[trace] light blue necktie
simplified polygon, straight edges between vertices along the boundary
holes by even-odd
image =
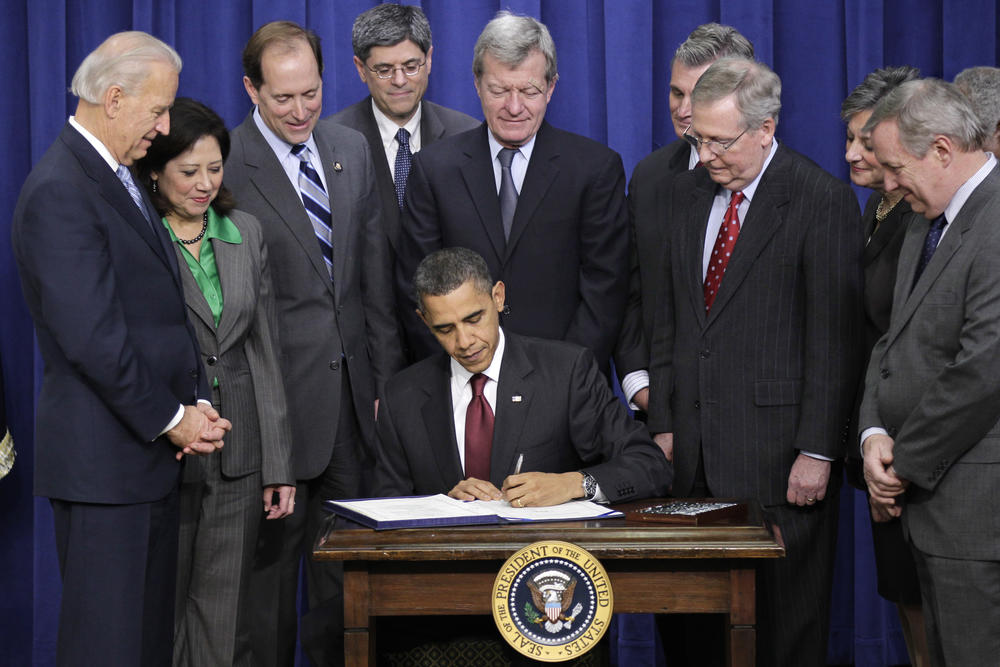
[[[119,164],[115,174],[126,188],[135,204],[139,209],[145,219],[152,225],[151,221],[140,191],[132,176],[130,170],[124,164]]]

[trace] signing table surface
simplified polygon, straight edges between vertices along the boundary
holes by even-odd
[[[753,666],[755,646],[755,559],[783,557],[784,551],[764,525],[757,507],[751,504],[745,517],[702,526],[676,526],[618,518],[593,521],[408,529],[377,531],[337,518],[319,538],[314,550],[314,559],[344,561],[345,654],[347,665],[374,665],[374,616],[491,614],[491,589],[504,561],[524,546],[538,541],[559,540],[580,546],[601,561],[611,580],[615,613],[717,613],[727,615],[727,655],[730,666]]]

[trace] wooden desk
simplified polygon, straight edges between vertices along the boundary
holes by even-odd
[[[615,613],[719,613],[727,615],[727,657],[731,667],[752,667],[755,659],[755,559],[781,557],[785,551],[765,528],[756,507],[751,506],[747,519],[705,526],[676,526],[612,519],[596,521],[375,531],[339,518],[319,540],[313,554],[316,560],[344,560],[345,654],[347,666],[375,665],[374,616],[467,614],[491,615],[491,589],[503,562],[517,550],[535,541],[564,540],[586,549],[601,561],[612,582]],[[437,596],[432,591],[448,591]]]

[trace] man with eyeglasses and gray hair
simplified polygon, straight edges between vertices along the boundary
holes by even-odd
[[[995,157],[981,150],[989,131],[956,86],[933,78],[903,83],[879,101],[862,131],[870,134],[875,155],[884,168],[885,191],[899,191],[921,218],[912,219],[901,247],[889,329],[872,350],[859,419],[865,476],[873,505],[892,516],[900,516],[917,568],[932,665],[995,665],[1000,649],[1000,526],[994,518],[996,491],[1000,486],[1000,335],[1000,225],[1000,170]]]
[[[666,239],[651,346],[649,428],[663,449],[671,451],[675,470],[673,494],[680,497],[737,497],[758,500],[777,537],[786,547],[786,557],[760,565],[758,584],[758,664],[780,667],[825,666],[840,473],[860,361],[861,266],[862,234],[858,201],[849,187],[774,139],[781,103],[781,79],[763,63],[729,57],[715,62],[701,75],[693,89],[691,125],[684,133],[705,166],[676,176],[667,197]]]
[[[753,45],[733,27],[714,23],[708,23],[697,27],[677,49],[672,59],[669,92],[670,115],[677,140],[655,151],[637,164],[627,191],[633,238],[628,306],[614,354],[616,368],[625,395],[633,407],[644,411],[648,409],[648,390],[649,345],[658,285],[654,277],[659,269],[664,248],[664,224],[666,216],[659,193],[668,189],[675,176],[696,167],[699,162],[697,151],[681,137],[691,122],[691,92],[702,73],[719,58],[732,56],[754,58]]]
[[[984,66],[966,68],[954,78],[955,85],[968,97],[974,110],[985,125],[986,133],[983,149],[992,153],[996,156],[1000,150],[1000,68]]]
[[[432,251],[449,246],[467,247],[485,258],[492,276],[506,284],[507,303],[500,320],[505,329],[524,335],[574,342],[592,350],[604,375],[610,375],[609,361],[624,312],[628,277],[628,239],[624,168],[619,155],[596,141],[558,129],[544,120],[558,78],[555,45],[547,28],[536,19],[503,11],[486,25],[476,42],[472,69],[485,120],[482,126],[435,143],[414,156],[405,205],[397,276],[403,293],[411,299],[407,315],[407,332],[421,357],[435,353],[439,345],[416,316],[410,281],[419,262]]]
[[[382,208],[382,223],[394,256],[398,241],[401,210],[413,154],[445,137],[478,127],[479,122],[467,114],[424,100],[431,70],[433,51],[431,29],[424,12],[417,6],[384,3],[361,13],[355,20],[352,31],[353,60],[361,81],[367,85],[370,95],[361,101],[334,114],[328,120],[361,132],[369,142],[375,164],[376,179]]]

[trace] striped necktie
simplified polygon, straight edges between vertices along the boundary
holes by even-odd
[[[119,164],[115,174],[126,188],[129,194],[141,213],[148,223],[152,224],[141,194],[137,185],[134,180],[130,171],[125,165]]]
[[[309,160],[309,152],[305,144],[297,144],[292,147],[292,152],[300,161],[298,184],[304,207],[312,224],[323,257],[329,274],[332,280],[333,270],[332,222],[329,200],[319,175],[312,165]]]

